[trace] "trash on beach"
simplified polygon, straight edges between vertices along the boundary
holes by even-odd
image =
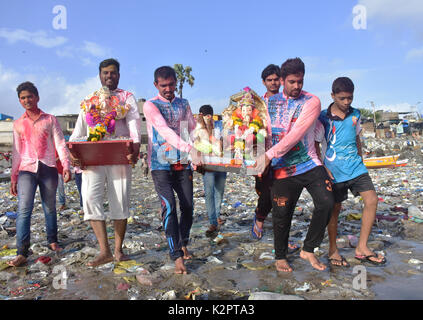
[[[412,258],[413,259],[411,259],[407,262],[410,264],[418,265],[419,264],[423,264],[423,260],[422,262],[421,260]]]
[[[310,284],[307,282],[305,282],[303,286],[296,288],[295,287],[295,292],[308,292],[311,288]]]

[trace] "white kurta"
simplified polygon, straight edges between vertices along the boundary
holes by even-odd
[[[85,167],[82,173],[82,186],[81,190],[83,200],[84,220],[106,220],[107,217],[112,220],[127,219],[129,216],[129,204],[131,184],[132,170],[131,165],[106,165],[104,166],[91,166]],[[121,89],[117,89],[111,92],[116,95],[120,101],[130,105],[130,109],[124,119],[116,120],[115,128],[115,132],[113,136],[131,138],[134,143],[140,143],[140,118],[136,101],[134,96],[130,93]],[[84,111],[81,110],[74,130],[69,140],[74,141],[87,138],[89,133]],[[107,193],[109,204],[109,212],[104,212],[103,201],[104,203],[104,186],[107,185]]]

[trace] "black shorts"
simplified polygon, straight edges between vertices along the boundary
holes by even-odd
[[[358,196],[362,192],[373,190],[375,190],[373,183],[368,173],[365,173],[353,179],[344,182],[336,183],[332,187],[334,195],[335,203],[340,203],[348,198],[348,188],[354,196]]]

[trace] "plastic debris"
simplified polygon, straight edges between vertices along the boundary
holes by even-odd
[[[412,258],[413,259],[411,259],[407,262],[410,264],[418,265],[419,264],[423,264],[423,260],[422,262],[421,260]]]
[[[311,288],[310,284],[307,282],[305,282],[303,286],[296,288],[295,287],[295,292],[308,292]]]
[[[92,299],[113,299],[125,297],[131,300],[145,299],[236,299],[249,297],[249,299],[303,299],[286,293],[301,295],[307,293],[314,298],[331,299],[377,299],[377,287],[382,288],[392,280],[401,285],[401,277],[421,274],[423,252],[420,244],[423,234],[423,220],[420,215],[423,210],[423,182],[420,175],[423,170],[423,153],[420,145],[423,140],[413,146],[403,145],[403,139],[384,139],[367,138],[362,140],[366,158],[377,149],[387,154],[394,152],[409,160],[408,165],[403,167],[369,170],[379,199],[375,222],[368,241],[372,251],[385,254],[389,263],[377,270],[381,274],[377,286],[371,286],[365,291],[356,292],[342,280],[351,277],[352,268],[337,268],[335,276],[328,280],[324,277],[329,273],[315,270],[310,266],[309,262],[299,258],[299,252],[288,252],[288,259],[295,272],[287,275],[275,271],[275,260],[272,212],[264,222],[264,237],[259,241],[252,241],[251,232],[257,201],[254,177],[230,173],[227,177],[220,217],[227,222],[220,226],[217,235],[211,238],[204,236],[209,224],[206,208],[202,175],[194,172],[194,213],[188,248],[194,259],[184,261],[188,271],[188,276],[175,275],[175,263],[169,257],[169,247],[164,230],[159,199],[151,179],[144,179],[138,165],[133,171],[129,221],[123,244],[124,254],[130,257],[130,261],[112,262],[93,268],[87,268],[86,263],[99,255],[99,248],[96,237],[89,223],[83,220],[79,205],[79,197],[74,180],[65,185],[68,209],[58,213],[58,234],[59,244],[64,250],[59,253],[53,252],[47,245],[44,216],[41,200],[37,191],[31,222],[31,240],[30,253],[27,264],[17,268],[8,266],[7,261],[16,256],[16,225],[17,199],[9,194],[9,183],[0,183],[0,299]],[[337,242],[341,254],[354,266],[358,263],[354,258],[354,249],[357,245],[362,223],[363,201],[360,197],[355,197],[349,192],[339,215]],[[289,240],[302,248],[314,209],[311,197],[305,189],[299,199],[295,209],[289,236]],[[57,290],[53,288],[54,279],[58,279],[62,270],[66,269],[68,284],[73,290]],[[315,253],[321,262],[327,264],[328,240],[326,232],[325,238]],[[112,252],[115,239],[113,221],[106,221],[106,228]],[[404,285],[413,286],[409,292],[418,292],[418,285],[404,281]],[[42,279],[38,288],[28,281]],[[41,257],[51,257],[47,265],[42,262]],[[10,290],[15,290],[17,297],[10,294]],[[41,285],[46,286],[49,290],[41,290]],[[181,208],[177,205],[178,217]],[[107,203],[104,209],[110,210]]]

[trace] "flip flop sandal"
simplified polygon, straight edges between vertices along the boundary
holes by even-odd
[[[258,240],[262,240],[261,239],[263,236],[263,229],[261,229],[257,226],[256,222],[256,218],[254,218],[254,222],[251,230],[251,233],[253,237],[254,238]],[[258,235],[254,232],[254,228],[256,228],[256,229],[260,235]]]
[[[341,254],[341,259],[328,258],[328,260],[331,266],[344,267],[348,268],[350,265],[345,258]],[[333,263],[334,260],[336,262],[340,264]]]
[[[374,252],[373,254],[366,256],[362,255],[360,256],[356,255],[355,258],[361,262],[363,263],[367,262],[377,266],[382,265],[386,263],[386,260],[384,256],[383,258],[380,262],[378,261],[371,260],[370,258],[379,258]]]

